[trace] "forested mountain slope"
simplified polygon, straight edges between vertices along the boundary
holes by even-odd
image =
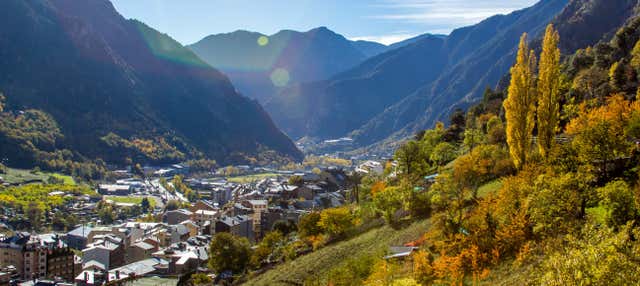
[[[36,109],[48,113],[59,126],[61,135],[57,137],[52,148],[45,148],[49,153],[59,149],[71,150],[75,157],[101,158],[111,162],[124,162],[126,158],[138,161],[171,161],[204,156],[227,162],[256,158],[264,154],[279,155],[299,159],[301,154],[290,140],[274,124],[258,103],[239,95],[226,77],[168,36],[158,32],[140,22],[124,19],[107,0],[76,1],[68,0],[8,0],[0,2],[0,89],[6,96],[5,111],[16,112],[27,109]],[[21,142],[8,134],[3,134],[16,148],[2,147],[0,157],[8,157],[12,163],[22,164],[12,151],[38,142]]]

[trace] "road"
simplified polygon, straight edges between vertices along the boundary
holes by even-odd
[[[177,192],[174,193],[176,194],[172,194],[167,190],[160,184],[159,179],[154,179],[150,181],[148,180],[145,181],[146,184],[151,186],[153,188],[154,192],[158,194],[162,199],[165,203],[170,200],[175,200],[183,202],[189,202],[187,198],[184,197],[181,193]]]

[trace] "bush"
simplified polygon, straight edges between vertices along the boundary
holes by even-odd
[[[618,180],[609,183],[604,187],[598,189],[597,192],[601,199],[601,204],[607,212],[606,217],[606,221],[609,226],[616,228],[626,224],[629,220],[635,220],[639,218],[638,208],[635,202],[635,195],[627,183],[623,181]]]

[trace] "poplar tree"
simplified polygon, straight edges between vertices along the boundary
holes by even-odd
[[[515,65],[510,69],[511,78],[508,90],[508,98],[504,101],[504,105],[506,120],[506,132],[510,153],[516,167],[521,168],[526,162],[531,144],[532,134],[535,123],[536,88],[534,75],[536,64],[536,58],[533,50],[530,49],[527,42],[527,35],[525,32],[521,37]]]
[[[543,41],[542,52],[540,58],[537,90],[538,102],[537,114],[538,120],[538,144],[539,152],[546,159],[554,143],[555,132],[558,124],[559,116],[560,76],[560,51],[558,47],[559,39],[559,34],[554,28],[552,24],[548,24]]]

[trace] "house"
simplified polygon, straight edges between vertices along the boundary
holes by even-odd
[[[84,261],[88,262],[94,260],[102,264],[107,269],[112,269],[124,265],[126,261],[125,258],[125,247],[121,238],[111,235],[102,235],[94,237],[95,242],[86,246],[88,247],[82,250],[83,255],[82,256]],[[83,265],[84,268],[87,265]]]
[[[158,250],[157,246],[142,241],[135,243],[127,248],[126,255],[126,262],[131,263],[143,260],[152,257],[152,254]]]
[[[168,265],[167,274],[180,274],[195,270],[199,267],[203,266],[208,260],[208,249],[209,239],[201,237],[192,238],[185,242],[175,243],[163,250],[161,250],[153,254],[154,257],[168,261]]]
[[[81,250],[85,248],[88,242],[88,237],[92,230],[92,228],[83,224],[82,226],[76,228],[68,232],[64,238],[65,241],[69,247],[79,250]]]
[[[314,191],[308,187],[303,185],[303,186],[296,187],[293,191],[289,192],[285,192],[282,197],[283,199],[290,200],[296,200],[302,198],[306,200],[312,200],[314,197]]]
[[[382,163],[377,161],[368,160],[360,164],[356,169],[357,172],[367,174],[381,175],[384,171],[384,167]]]
[[[418,249],[418,247],[417,247],[395,246],[397,247],[390,247],[389,249],[389,253],[388,255],[383,257],[383,259],[387,260],[392,259],[404,259],[408,257],[410,257],[413,252],[414,251]]]
[[[201,227],[193,221],[191,220],[187,220],[180,223],[180,224],[185,226],[187,228],[189,237],[194,237],[198,235],[200,231]]]
[[[251,241],[253,241],[255,236],[253,235],[255,234],[253,224],[251,218],[245,215],[231,216],[233,217],[225,216],[221,217],[216,221],[215,228],[215,233],[224,232],[228,232],[234,235],[248,238]]]
[[[130,279],[134,279],[137,277],[143,277],[152,274],[165,274],[167,268],[168,262],[158,258],[149,258],[144,260],[139,261],[116,268],[110,271],[97,271],[85,270],[74,278],[75,285],[82,286],[94,286],[103,285],[108,282],[111,285],[122,285],[122,283],[118,283],[118,281],[129,278]]]
[[[191,211],[184,209],[176,209],[178,210],[166,211],[163,217],[163,221],[170,225],[174,225],[178,224],[183,221],[192,219],[193,214]]]
[[[203,226],[205,222],[209,221],[213,221],[219,216],[219,212],[216,210],[206,210],[202,209],[204,210],[196,210],[193,214],[193,221],[199,226]]]
[[[197,202],[193,203],[191,207],[188,209],[192,212],[195,212],[199,210],[216,211],[218,210],[218,207],[215,206],[213,202],[204,200],[198,200]]]

